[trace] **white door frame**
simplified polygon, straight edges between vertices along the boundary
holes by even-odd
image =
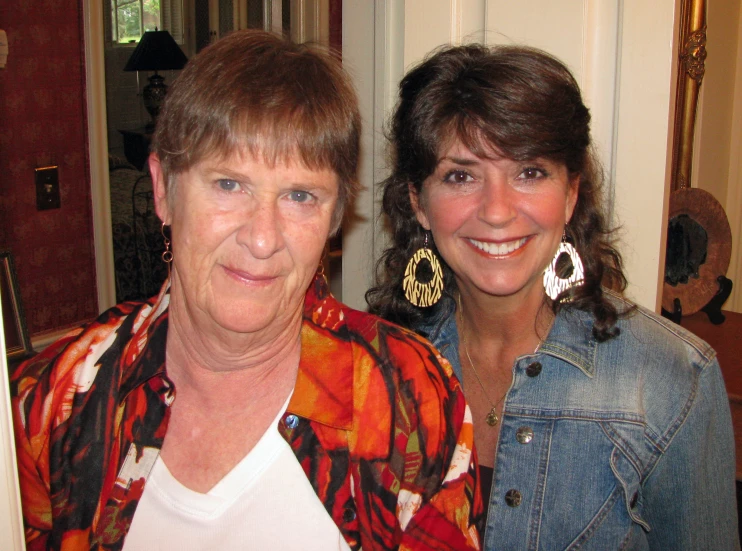
[[[83,0],[86,89],[91,198],[98,306],[99,313],[116,304],[112,230],[110,204],[110,189],[108,167],[108,149],[106,111],[103,12],[103,3],[98,0]]]

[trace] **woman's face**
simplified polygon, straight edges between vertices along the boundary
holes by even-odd
[[[557,249],[566,223],[570,219],[577,199],[578,179],[570,181],[566,167],[562,164],[543,159],[524,162],[499,157],[494,150],[488,158],[479,158],[457,140],[440,153],[437,169],[424,181],[419,197],[412,189],[411,198],[418,220],[423,227],[431,231],[438,250],[455,274],[460,288],[493,296],[543,297],[542,275]]]
[[[333,170],[311,170],[299,163],[267,165],[261,157],[232,155],[226,160],[209,158],[177,176],[173,193],[168,195],[160,165],[155,157],[150,162],[155,188],[157,213],[166,224],[171,225],[173,254],[172,297],[182,297],[190,317],[234,332],[251,333],[270,327],[281,329],[281,322],[290,323],[301,310],[305,293],[315,273],[330,231],[331,221],[338,195],[338,178]]]

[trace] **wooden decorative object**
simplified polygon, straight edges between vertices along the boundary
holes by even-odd
[[[669,221],[685,215],[703,227],[707,235],[707,245],[705,249],[705,261],[698,266],[698,277],[689,277],[687,283],[680,283],[674,286],[667,282],[664,285],[662,307],[669,312],[674,311],[674,302],[676,298],[680,299],[683,315],[693,314],[704,308],[719,290],[718,276],[726,274],[730,262],[732,237],[730,226],[723,208],[710,193],[700,189],[685,188],[673,192],[671,198]]]

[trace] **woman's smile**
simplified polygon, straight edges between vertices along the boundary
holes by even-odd
[[[528,236],[515,240],[496,243],[494,242],[477,240],[472,238],[468,238],[468,241],[479,250],[491,256],[496,256],[503,257],[511,254],[521,249],[525,245],[528,240]]]
[[[257,274],[235,268],[228,267],[223,265],[222,267],[228,276],[236,280],[241,283],[253,286],[267,286],[275,282],[278,278],[278,276],[266,274]]]

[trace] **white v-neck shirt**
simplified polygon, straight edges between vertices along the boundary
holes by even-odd
[[[277,423],[289,401],[249,454],[206,494],[190,490],[174,478],[159,456],[154,464],[124,543],[124,551],[154,551],[159,550],[198,551],[213,550],[226,551],[251,549],[266,550],[349,551],[349,547],[312,488],[290,447],[277,431]]]

